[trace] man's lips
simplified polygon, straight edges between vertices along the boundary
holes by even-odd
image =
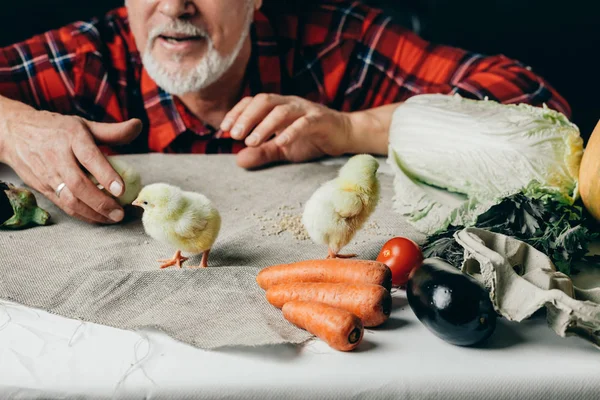
[[[199,36],[191,36],[176,34],[165,34],[163,35],[159,35],[159,38],[169,42],[178,43],[176,42],[194,41],[198,41],[203,39],[203,37]]]
[[[205,41],[205,37],[199,36],[174,35],[174,36],[169,35],[165,34],[166,35],[159,35],[156,40],[159,45],[165,49],[171,52],[188,52],[198,48]]]

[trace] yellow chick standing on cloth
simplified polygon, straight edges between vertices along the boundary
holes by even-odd
[[[221,218],[218,211],[207,197],[199,193],[184,191],[177,187],[163,183],[155,183],[144,187],[132,204],[144,208],[142,220],[146,233],[154,239],[171,245],[177,249],[173,258],[168,260],[157,260],[163,263],[159,268],[164,268],[174,265],[181,268],[181,263],[189,259],[181,255],[182,251],[196,255],[202,253],[202,259],[199,267],[207,267],[209,253],[219,233],[221,224]]]
[[[356,254],[344,255],[337,253],[351,241],[357,231],[361,228],[378,204],[380,195],[380,186],[377,174],[379,163],[374,157],[366,154],[352,156],[340,170],[337,178],[327,182],[317,189],[306,203],[302,218],[303,223],[310,237],[315,243],[328,245],[328,258],[355,258]]]

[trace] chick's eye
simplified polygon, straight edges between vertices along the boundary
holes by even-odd
[[[147,201],[143,201],[144,206],[145,205],[148,205],[148,202]]]

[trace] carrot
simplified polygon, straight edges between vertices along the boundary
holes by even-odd
[[[320,283],[292,283],[276,285],[267,290],[266,297],[270,304],[281,309],[285,303],[295,300],[321,302],[331,306],[344,309],[358,316],[362,321],[365,327],[372,327],[380,325],[387,320],[391,312],[391,306],[392,302],[390,293],[380,285],[366,284]]]
[[[325,304],[316,302],[294,301],[285,303],[282,309],[284,317],[289,321],[299,327],[306,330],[324,341],[331,347],[337,350],[344,351],[348,351],[352,350],[359,345],[362,340],[364,329],[361,320],[355,315],[345,310],[329,306]]]
[[[381,285],[389,291],[391,289],[392,279],[391,271],[387,265],[381,262],[365,260],[339,259],[309,260],[287,264],[273,265],[260,271],[256,279],[260,287],[266,290],[272,286],[278,284],[297,282],[318,282],[341,283],[367,283]]]

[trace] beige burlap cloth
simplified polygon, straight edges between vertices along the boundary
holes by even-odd
[[[327,249],[308,240],[299,221],[305,201],[321,183],[334,177],[341,163],[334,161],[280,166],[258,171],[246,171],[237,167],[233,156],[207,156],[150,154],[122,157],[142,174],[143,183],[165,182],[203,193],[215,202],[222,215],[222,230],[210,255],[208,269],[158,269],[157,258],[170,258],[175,250],[145,235],[139,216],[128,216],[125,222],[112,226],[92,226],[69,217],[37,193],[40,205],[51,213],[54,225],[19,231],[0,231],[0,298],[43,309],[56,314],[124,329],[156,328],[181,341],[206,349],[238,345],[251,346],[282,343],[300,343],[311,337],[306,332],[291,325],[265,300],[264,293],[255,282],[256,272],[268,265],[326,256]],[[381,165],[382,199],[375,213],[344,251],[357,253],[361,258],[375,258],[383,243],[393,235],[403,235],[422,240],[392,209],[392,178]],[[0,180],[21,184],[12,171],[0,164]],[[199,265],[200,257],[193,257],[188,263]]]

